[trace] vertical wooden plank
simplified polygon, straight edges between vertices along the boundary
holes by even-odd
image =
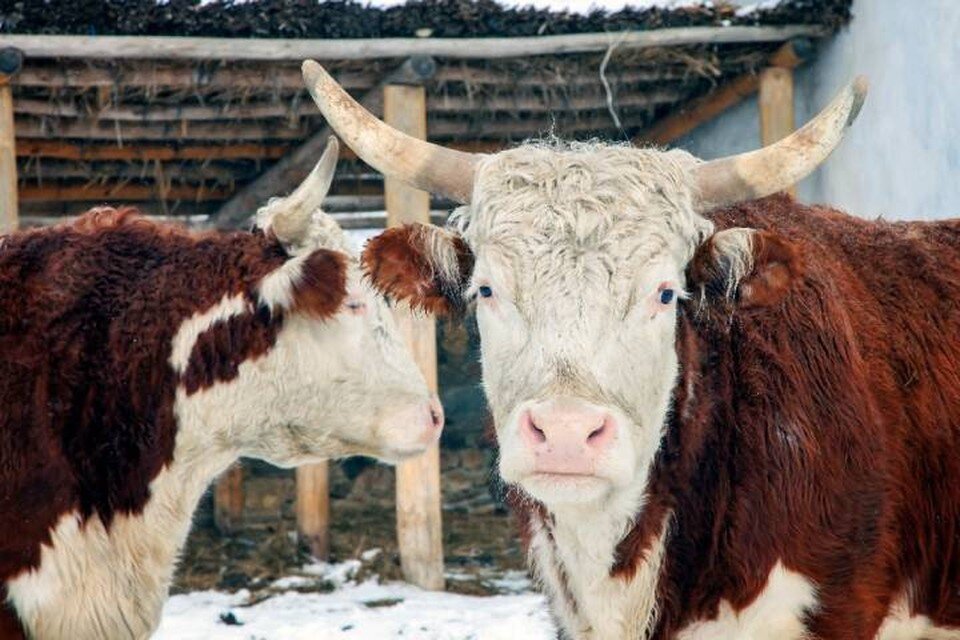
[[[298,533],[301,541],[306,543],[312,555],[319,560],[328,560],[330,539],[329,534],[329,470],[327,461],[320,463],[300,466],[296,470],[296,513]]]
[[[239,461],[233,465],[217,480],[214,493],[214,516],[217,529],[222,533],[230,533],[236,531],[242,523],[244,507],[243,470]]]
[[[406,580],[426,589],[440,590],[444,588],[441,510],[440,505],[440,474],[439,445],[434,445],[425,454],[397,465],[396,489],[397,531],[402,569]],[[384,115],[386,123],[417,138],[426,138],[426,100],[424,87],[418,86],[386,85],[384,89]],[[436,331],[434,317],[402,311],[398,313],[398,322],[432,391],[437,392]],[[385,194],[388,227],[413,222],[429,223],[429,194],[409,187],[391,178],[385,178]]]
[[[795,128],[793,71],[788,68],[774,66],[763,69],[760,74],[759,91],[758,97],[760,116],[761,143],[765,146],[773,143],[789,135]],[[796,187],[792,186],[788,191],[791,195],[796,196]]]
[[[5,74],[0,73],[0,234],[11,232],[18,227],[18,209],[17,174],[12,90],[8,78]]]

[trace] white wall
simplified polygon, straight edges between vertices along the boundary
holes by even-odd
[[[835,91],[856,74],[866,74],[871,88],[862,113],[839,148],[828,161],[800,186],[799,197],[806,202],[825,202],[864,217],[927,219],[960,216],[960,0],[854,0],[852,23],[842,32],[821,46],[813,63],[796,73],[796,112],[799,125],[830,100]],[[759,146],[759,127],[756,101],[752,98],[675,143],[706,159]]]

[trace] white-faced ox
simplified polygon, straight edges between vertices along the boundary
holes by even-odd
[[[254,232],[198,233],[153,223],[131,211],[97,208],[71,223],[0,237],[0,607],[0,636],[49,639],[146,638],[157,626],[178,553],[186,539],[195,506],[211,480],[241,456],[257,457],[285,467],[337,456],[365,454],[393,461],[421,452],[439,437],[443,415],[405,346],[384,299],[361,280],[359,265],[337,224],[319,209],[336,167],[337,145],[334,139],[308,179],[290,197],[273,200],[259,212]]]
[[[454,311],[475,297],[482,345],[483,382],[496,425],[502,478],[510,485],[534,571],[543,583],[564,637],[599,639],[652,638],[960,638],[960,439],[960,342],[941,338],[960,330],[960,226],[956,222],[903,224],[866,222],[828,208],[808,207],[775,193],[797,182],[827,157],[859,110],[866,91],[861,80],[844,89],[822,113],[792,136],[755,152],[703,163],[686,153],[598,143],[534,144],[484,156],[453,151],[404,136],[366,113],[314,62],[303,66],[309,88],[329,123],[360,157],[384,173],[462,202],[447,230],[423,226],[388,231],[368,245],[363,260],[371,278],[383,291],[434,311]]]

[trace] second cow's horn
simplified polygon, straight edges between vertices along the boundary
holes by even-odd
[[[273,202],[268,206],[275,212],[269,224],[276,237],[286,244],[296,244],[302,241],[309,228],[309,224],[313,214],[321,205],[333,181],[339,154],[339,145],[335,137],[331,136],[320,159],[312,171],[294,192],[281,200]]]

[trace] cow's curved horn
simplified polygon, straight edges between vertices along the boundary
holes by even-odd
[[[449,149],[412,137],[393,128],[376,118],[348,95],[320,64],[310,59],[303,63],[302,70],[307,87],[329,125],[360,158],[382,173],[401,180],[417,188],[448,197],[463,204],[469,202],[472,192],[476,163],[483,156]]]
[[[790,187],[813,171],[830,154],[840,141],[847,127],[851,125],[859,112],[867,92],[866,77],[860,76],[842,90],[827,107],[800,129],[783,139],[758,150],[702,163],[693,170],[697,191],[696,209],[700,211],[769,195]]]
[[[312,215],[321,205],[332,184],[339,155],[339,144],[336,137],[330,136],[324,152],[312,171],[292,194],[268,206],[275,212],[269,222],[270,228],[278,239],[285,244],[298,244],[308,231]]]

